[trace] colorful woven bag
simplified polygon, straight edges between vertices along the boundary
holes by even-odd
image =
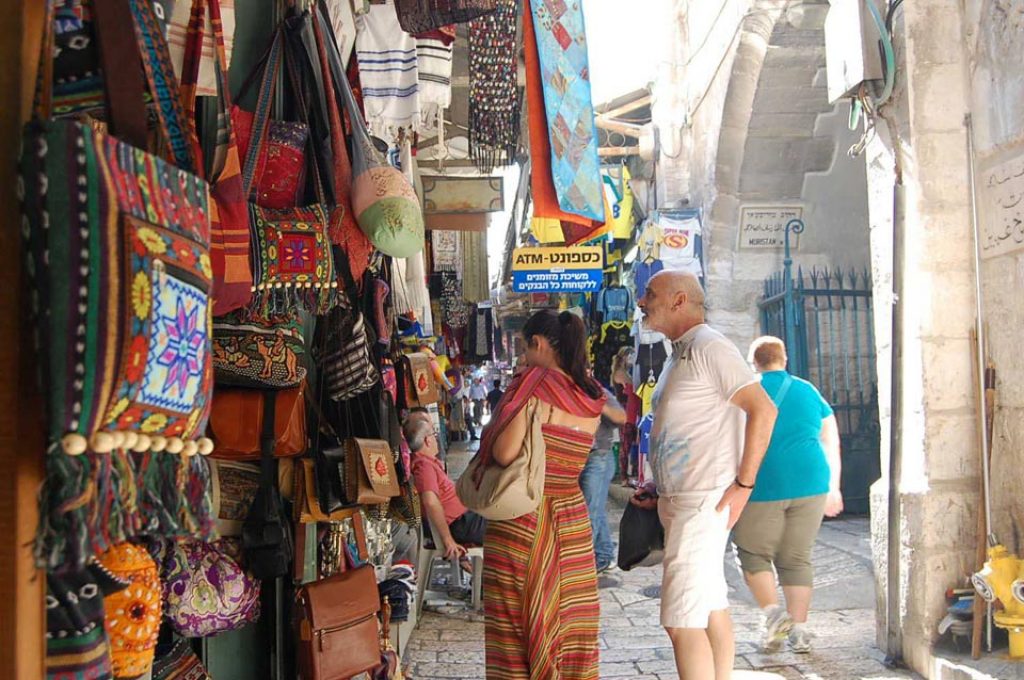
[[[204,666],[193,650],[188,640],[184,639],[177,639],[167,653],[157,658],[154,663],[152,676],[152,680],[213,680]]]
[[[330,209],[326,202],[318,171],[314,178],[319,204],[277,210],[250,203],[250,224],[252,232],[251,258],[253,263],[254,309],[263,314],[280,314],[300,308],[315,314],[325,314],[339,301],[333,256],[328,230]],[[242,171],[244,195],[251,196],[259,160],[265,146],[270,120],[270,109],[284,55],[284,26],[276,31],[268,53],[252,127],[252,134]],[[296,90],[298,108],[304,109],[300,91]]]
[[[279,388],[294,387],[304,381],[306,374],[306,354],[302,326],[297,314],[266,318],[250,313],[240,311],[214,320],[213,358],[216,384],[260,388]]]
[[[159,562],[164,601],[164,615],[177,633],[187,637],[204,637],[237,629],[258,619],[260,614],[260,582],[244,571],[235,557],[222,548],[223,541],[208,543],[193,540],[163,541],[155,551]]]
[[[95,0],[93,5],[104,70],[120,86],[107,92],[109,127],[123,142],[98,127],[75,121],[50,119],[49,71],[53,60],[45,59],[35,119],[26,127],[21,172],[30,273],[34,276],[37,332],[40,341],[49,439],[70,454],[118,449],[210,452],[213,443],[203,438],[213,385],[209,330],[211,278],[208,184],[190,170],[196,168],[194,132],[177,95],[176,79],[166,57],[166,45],[149,3],[144,0]],[[147,135],[142,74],[137,67],[140,46],[150,90],[157,94],[157,111],[168,154],[179,167],[144,151]]]
[[[207,10],[212,28],[214,49],[214,64],[220,96],[215,98],[218,109],[218,140],[224,140],[214,155],[216,166],[211,174],[211,202],[210,207],[211,233],[211,263],[213,274],[213,314],[221,315],[248,305],[252,296],[252,274],[250,262],[250,237],[246,197],[243,192],[240,163],[240,149],[230,114],[232,110],[231,96],[227,78],[228,71],[220,0],[193,0],[182,69],[182,93],[190,120],[195,118],[196,99]]]
[[[124,543],[113,547],[99,556],[99,562],[117,577],[130,582],[127,588],[108,595],[105,599],[105,626],[110,640],[111,664],[114,676],[120,678],[135,678],[150,671],[153,664],[162,613],[161,585],[156,563],[145,549],[131,543]]]

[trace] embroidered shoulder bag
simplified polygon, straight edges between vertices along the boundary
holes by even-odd
[[[149,1],[94,0],[93,7],[106,85],[109,134],[98,125],[50,118],[50,72],[52,68],[52,22],[47,21],[40,92],[34,119],[26,128],[21,170],[24,195],[25,228],[35,289],[36,327],[40,342],[49,439],[70,454],[121,449],[209,453],[213,442],[199,438],[205,430],[211,397],[210,306],[211,282],[209,185],[196,174],[195,133],[183,108],[164,40]],[[146,153],[147,132],[143,74],[137,66],[140,47],[145,74],[155,99],[159,126],[171,161]]]

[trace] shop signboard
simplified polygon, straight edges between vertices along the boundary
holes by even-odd
[[[744,249],[783,249],[786,224],[792,219],[803,219],[802,206],[784,205],[748,205],[741,208],[739,231],[739,248]],[[791,235],[790,245],[793,250],[799,250],[799,235],[795,233]]]
[[[982,159],[979,164],[978,187],[980,220],[979,225],[979,242],[982,259],[988,259],[1024,249],[1024,145],[1018,144],[1012,147]]]
[[[516,248],[513,254],[512,281],[513,291],[519,293],[550,293],[595,292],[600,289],[603,279],[603,248],[599,246],[576,246],[574,247],[542,247]]]

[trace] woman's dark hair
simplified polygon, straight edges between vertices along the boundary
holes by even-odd
[[[566,311],[560,313],[554,310],[541,310],[529,318],[523,328],[523,336],[528,342],[535,336],[544,336],[554,350],[559,367],[568,374],[580,389],[593,398],[599,398],[603,393],[601,387],[588,373],[589,364],[586,352],[586,333],[583,321],[573,313]]]

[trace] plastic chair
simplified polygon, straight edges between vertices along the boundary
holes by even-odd
[[[417,585],[417,611],[422,613],[422,604],[426,590],[430,587],[435,560],[443,555],[443,549],[435,544],[428,521],[424,516],[421,523],[417,572],[418,576]],[[471,584],[471,604],[474,610],[482,609],[483,546],[477,546],[467,547],[467,556],[471,561],[472,565]],[[462,585],[462,570],[458,559],[447,560],[451,582],[457,582]]]

